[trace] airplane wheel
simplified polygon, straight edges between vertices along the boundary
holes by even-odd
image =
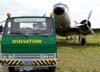
[[[82,38],[81,41],[81,45],[85,45],[86,43],[86,42],[85,38]]]
[[[57,67],[49,67],[49,71],[47,72],[55,72],[56,68]]]
[[[15,70],[15,68],[13,67],[9,67],[8,70],[8,72],[19,72],[19,70]]]

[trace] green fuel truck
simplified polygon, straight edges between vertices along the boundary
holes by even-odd
[[[8,71],[11,72],[29,72],[38,69],[46,68],[48,71],[49,72],[55,72],[56,65],[57,61],[57,56],[56,39],[56,33],[54,21],[52,17],[36,16],[28,16],[10,17],[10,14],[8,14],[8,17],[5,22],[5,26],[3,28],[1,25],[0,30],[0,32],[3,32],[1,40],[1,48],[0,61],[0,65],[9,67],[8,68]]]

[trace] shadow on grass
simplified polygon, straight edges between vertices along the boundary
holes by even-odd
[[[63,39],[59,39],[61,40],[57,41],[57,47],[64,47],[68,48],[66,47],[77,48],[81,48],[92,47],[92,48],[96,47],[100,47],[100,43],[86,43],[86,45],[81,45],[78,41],[77,43],[71,42],[69,40],[69,42]]]

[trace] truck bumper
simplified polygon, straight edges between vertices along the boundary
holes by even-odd
[[[30,53],[26,54],[18,54],[12,53],[8,54],[4,53],[2,54],[0,54],[0,65],[7,66],[43,66],[41,67],[46,66],[52,66],[56,65],[57,61],[56,60],[56,53],[38,53],[28,54]]]
[[[7,66],[36,66],[34,67],[38,66],[36,67],[43,66],[41,67],[45,66],[50,67],[50,66],[54,66],[58,63],[57,62],[56,60],[32,60],[34,61],[26,60],[27,61],[23,60],[25,61],[17,60],[0,60],[0,65]]]

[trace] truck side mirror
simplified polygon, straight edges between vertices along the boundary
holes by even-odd
[[[2,24],[1,26],[0,24],[0,32],[2,32],[3,28]]]

